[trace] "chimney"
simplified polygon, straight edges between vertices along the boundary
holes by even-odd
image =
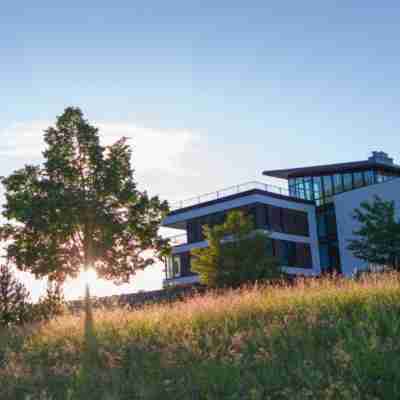
[[[373,151],[371,156],[368,159],[368,161],[372,161],[378,163],[390,165],[392,165],[394,164],[393,159],[388,156],[388,154],[382,151]]]

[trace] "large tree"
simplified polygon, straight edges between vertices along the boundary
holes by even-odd
[[[47,129],[44,136],[46,148],[43,154],[45,162],[42,166],[27,166],[2,179],[7,196],[3,214],[9,222],[0,228],[1,239],[6,243],[7,258],[21,270],[29,271],[39,278],[47,277],[52,281],[63,282],[66,277],[76,277],[82,268],[93,267],[100,277],[112,280],[117,283],[127,282],[136,271],[153,263],[154,259],[147,250],[151,250],[160,256],[167,250],[167,244],[158,234],[159,225],[168,208],[168,204],[157,197],[151,197],[144,191],[138,191],[131,165],[131,151],[125,137],[110,146],[104,147],[100,144],[98,129],[85,120],[80,109],[69,107],[57,119],[55,126]]]
[[[251,217],[239,211],[233,211],[227,214],[226,222],[212,227],[204,226],[204,235],[208,243],[208,247],[191,250],[193,271],[199,273],[201,283],[211,287],[235,287],[247,283],[258,281],[269,281],[281,278],[282,274],[278,261],[272,254],[272,241],[265,232],[256,231]]]
[[[359,226],[354,231],[355,238],[349,241],[348,249],[352,251],[355,256],[372,264],[383,265],[388,266],[394,269],[400,269],[400,223],[396,218],[395,202],[382,200],[379,196],[375,196],[372,202],[365,201],[360,204],[360,208],[354,211],[353,218],[357,221]]]

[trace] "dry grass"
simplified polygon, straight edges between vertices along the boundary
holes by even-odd
[[[227,399],[395,399],[400,397],[400,275],[392,273],[383,275],[373,275],[358,281],[331,279],[300,281],[293,287],[249,287],[222,293],[211,293],[171,305],[153,305],[132,312],[127,309],[99,310],[94,312],[98,356],[90,372],[87,365],[83,372],[84,326],[82,315],[67,315],[42,325],[28,326],[18,330],[2,332],[0,336],[0,399]],[[92,389],[83,396],[82,387],[90,384]],[[81,377],[85,375],[92,378],[92,383]]]

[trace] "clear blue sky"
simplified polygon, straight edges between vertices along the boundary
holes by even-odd
[[[110,132],[119,124],[117,131],[123,133],[125,127],[142,127],[138,137],[138,168],[143,185],[160,194],[176,198],[259,177],[263,169],[365,159],[371,150],[385,150],[399,160],[400,94],[400,4],[396,2],[334,1],[275,2],[257,1],[79,1],[57,2],[44,0],[36,2],[15,0],[3,3],[0,15],[0,133],[3,137],[0,147],[0,174],[5,174],[21,164],[35,159],[33,151],[41,139],[41,131],[35,127],[53,120],[68,105],[80,106],[91,120],[102,122]],[[183,131],[187,134],[181,148],[176,150]],[[132,143],[137,143],[134,128]]]

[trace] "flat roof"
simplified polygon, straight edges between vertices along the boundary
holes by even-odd
[[[288,169],[270,170],[263,171],[263,175],[277,178],[286,179],[294,177],[313,176],[324,175],[334,173],[339,173],[349,171],[353,171],[371,169],[379,169],[391,172],[396,172],[400,174],[400,165],[384,163],[371,160],[364,160],[362,161],[330,164]]]
[[[170,216],[185,212],[192,210],[201,208],[224,202],[239,198],[244,197],[255,194],[260,194],[266,196],[294,202],[299,203],[310,204],[314,205],[316,203],[313,201],[276,193],[265,190],[257,189],[252,189],[247,191],[246,191],[212,200],[203,202],[185,207],[180,208],[170,211],[167,216]]]

